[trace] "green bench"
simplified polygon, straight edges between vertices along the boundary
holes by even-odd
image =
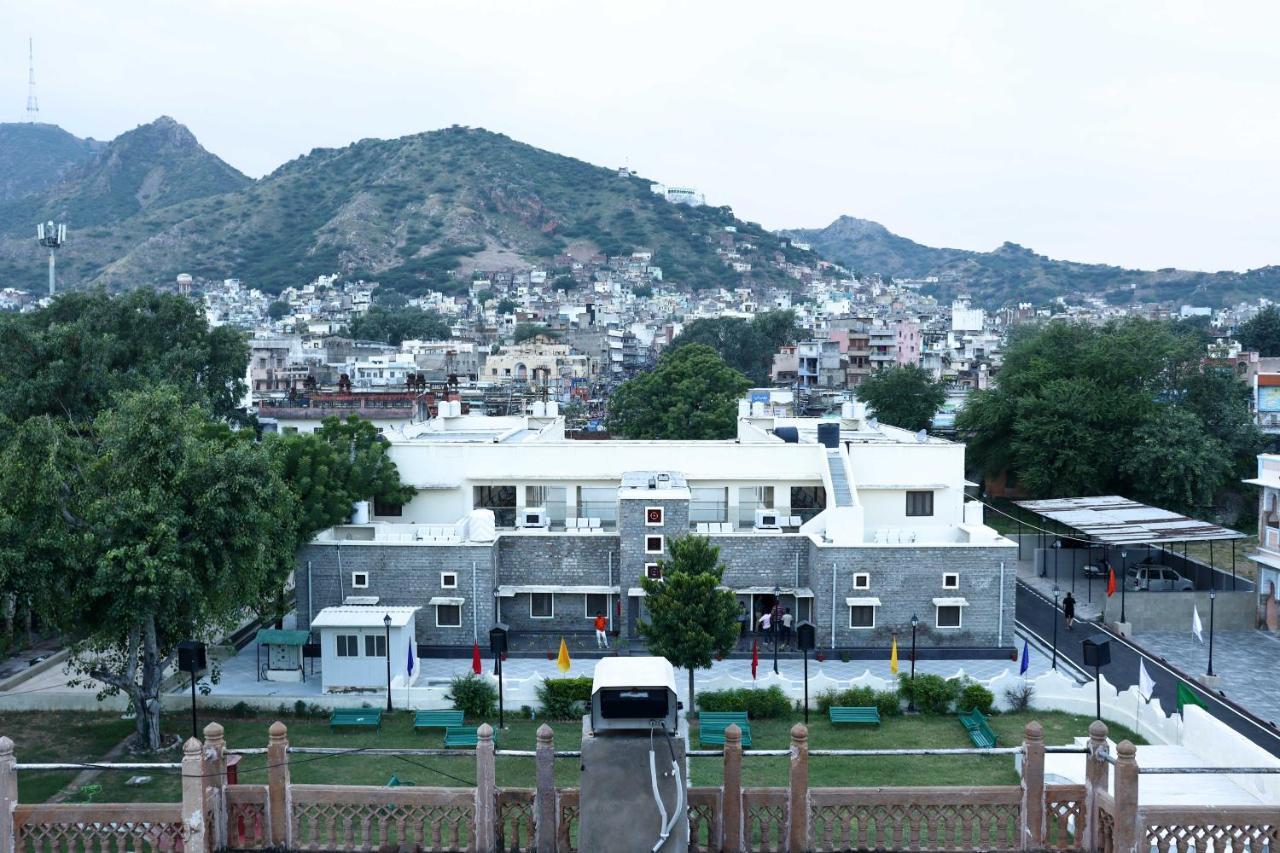
[[[878,708],[874,706],[868,707],[840,707],[832,706],[829,710],[829,719],[832,724],[862,724],[879,725],[881,720]]]
[[[333,711],[330,720],[330,728],[374,728],[380,731],[383,709],[361,708],[338,708]]]
[[[748,748],[752,742],[751,730],[747,712],[713,712],[701,711],[699,715],[699,740],[701,745],[714,745],[723,746],[725,742],[725,729],[731,724],[736,724],[741,731],[741,745]]]
[[[423,729],[461,727],[464,720],[464,713],[459,710],[423,710],[415,712],[414,725],[415,731]]]
[[[445,729],[444,748],[475,748],[478,743],[478,727],[456,726],[450,726]],[[498,740],[498,729],[494,728],[493,741],[496,746]]]
[[[967,712],[960,712],[958,716],[976,747],[983,748],[994,748],[997,744],[997,738],[981,711],[975,708]]]

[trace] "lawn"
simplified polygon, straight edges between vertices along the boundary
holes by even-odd
[[[1017,780],[1012,755],[938,757],[813,757],[810,762],[811,786],[878,786],[1015,784]],[[114,715],[61,712],[0,714],[0,731],[16,740],[19,761],[95,761],[131,732],[131,724]],[[471,757],[371,756],[356,754],[339,756],[291,755],[290,778],[297,783],[385,785],[393,775],[420,786],[471,786],[475,779],[474,761]],[[810,727],[810,749],[858,748],[971,747],[964,729],[954,717],[888,717],[880,727],[835,726],[813,712]],[[410,713],[401,712],[385,717],[382,732],[331,731],[325,719],[287,717],[290,745],[359,748],[440,747],[443,741],[439,730],[415,734]],[[1047,744],[1066,744],[1087,733],[1089,718],[1057,712],[994,715],[990,721],[1001,746],[1016,746],[1029,719],[1041,721]],[[138,772],[107,772],[94,781],[103,788],[95,802],[178,801],[181,792],[176,771],[158,772],[146,787],[125,787],[124,782]],[[743,763],[744,786],[786,786],[788,769],[786,757],[745,757]],[[20,772],[20,796],[23,802],[44,801],[70,783],[72,773]],[[230,747],[265,747],[271,717],[222,720]],[[534,759],[501,755],[497,760],[497,782],[504,787],[534,787]],[[753,749],[786,749],[790,730],[796,718],[753,721]],[[540,721],[509,719],[498,748],[533,750]],[[722,776],[719,758],[692,758],[694,785],[718,785]],[[240,783],[265,784],[265,755],[243,756],[239,773]],[[578,749],[580,726],[576,720],[551,723],[557,734],[557,749]],[[578,785],[579,765],[576,757],[556,760],[556,784],[569,787]],[[1112,725],[1112,737],[1141,743],[1130,730]],[[172,753],[153,760],[176,761],[178,756]],[[691,738],[696,749],[696,720],[692,725]]]

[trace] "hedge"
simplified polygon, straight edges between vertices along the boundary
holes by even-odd
[[[697,694],[697,705],[700,710],[710,712],[747,711],[749,719],[774,719],[788,716],[793,710],[792,703],[778,686],[772,686],[766,689],[745,688],[716,691],[707,691]]]

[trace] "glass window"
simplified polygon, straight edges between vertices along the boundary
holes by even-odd
[[[855,573],[853,576],[853,587],[856,589],[869,589],[870,583],[869,573]]]
[[[798,516],[806,523],[826,508],[825,488],[821,486],[812,486],[806,487],[794,486],[790,488],[791,496],[791,514]]]
[[[352,572],[351,588],[362,589],[368,588],[368,574],[365,572]]]
[[[381,634],[375,635],[365,635],[365,656],[372,657],[387,657],[386,635]]]
[[[609,616],[609,603],[607,594],[584,594],[585,606],[584,614],[587,619],[594,619],[597,613]]]
[[[531,618],[540,619],[549,619],[554,617],[554,598],[552,593],[530,593],[530,614]]]
[[[336,635],[337,647],[337,656],[342,657],[353,657],[358,656],[358,639],[356,635]]]
[[[661,554],[664,550],[664,536],[658,535],[645,536],[645,554]]]
[[[446,605],[442,604],[436,606],[436,626],[444,628],[447,627],[461,627],[461,605]]]
[[[906,496],[906,515],[910,517],[933,516],[933,491],[907,491]]]
[[[875,627],[875,607],[868,605],[855,605],[849,607],[849,627],[852,629],[869,629]]]
[[[961,613],[962,609],[960,606],[951,605],[947,606],[938,606],[937,611],[936,628],[957,628],[961,627]]]
[[[739,528],[753,528],[755,521],[755,514],[758,509],[774,509],[774,486],[756,486],[754,487],[740,487],[738,491],[739,497],[739,513],[738,524]]]
[[[721,523],[728,520],[727,511],[727,487],[692,487],[690,491],[689,518],[690,524],[701,523]]]
[[[375,497],[373,504],[374,515],[379,516],[383,516],[398,517],[402,515],[403,505],[384,501]]]
[[[618,489],[612,486],[602,487],[583,487],[579,488],[578,515],[582,518],[600,518],[602,529],[612,529],[616,528],[618,513]]]
[[[456,572],[441,572],[441,587],[447,589],[452,589],[457,588],[458,582],[458,576]]]
[[[959,589],[959,573],[944,573],[943,578],[943,589]]]
[[[495,522],[498,527],[511,528],[515,526],[516,514],[516,490],[514,486],[506,485],[492,485],[488,486],[474,486],[473,508],[479,509],[483,508],[493,511],[495,515]]]

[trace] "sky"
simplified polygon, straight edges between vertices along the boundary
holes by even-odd
[[[1052,257],[1144,268],[1246,269],[1280,262],[1280,49],[1280,4],[1161,2],[745,2],[540,2],[331,0],[179,3],[63,0],[57,5],[10,2],[0,5],[0,121],[23,120],[27,91],[27,36],[34,37],[40,117],[81,136],[106,139],[167,113],[187,125],[207,148],[249,175],[260,176],[316,147],[341,146],[365,137],[394,137],[457,124],[487,128],[537,146],[609,167],[624,165],[668,185],[692,186],[766,228],[821,227],[842,214],[870,219],[924,244],[986,251],[1010,240]]]

